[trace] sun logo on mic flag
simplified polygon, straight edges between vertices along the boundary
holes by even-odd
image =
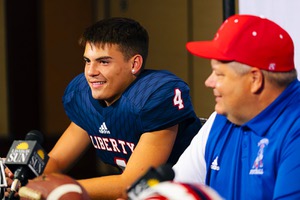
[[[159,180],[155,179],[149,179],[147,182],[147,184],[151,187],[159,183]]]
[[[43,150],[41,149],[40,148],[37,152],[37,154],[38,154],[40,158],[44,160],[45,156],[45,154]]]
[[[29,147],[28,143],[24,142],[22,142],[16,146],[16,149],[21,150],[25,150],[29,148]]]

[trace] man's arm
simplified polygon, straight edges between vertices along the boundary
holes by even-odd
[[[67,171],[81,156],[88,148],[91,142],[89,137],[85,130],[84,130],[72,122],[57,142],[52,150],[50,151],[49,156],[50,157],[46,167],[43,173],[59,172],[61,173]]]
[[[125,198],[127,196],[124,192],[130,185],[145,173],[151,166],[156,167],[160,165],[165,163],[168,159],[171,152],[177,135],[178,125],[173,126],[173,127],[163,130],[152,132],[144,133],[141,137],[128,162],[126,167],[124,171],[121,175],[114,175],[81,180],[79,182],[87,191],[92,199],[115,199],[119,197]]]
[[[206,145],[211,128],[214,122],[216,116],[216,112],[213,112],[194,138],[193,139],[190,144],[180,157],[177,162],[173,167],[174,173],[175,171],[175,176],[174,180],[178,182],[197,183],[205,184],[206,173],[207,169],[206,170],[205,151]]]

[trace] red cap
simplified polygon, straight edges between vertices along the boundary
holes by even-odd
[[[259,68],[264,70],[278,72],[285,72],[295,69],[294,62],[294,47],[292,39],[287,32],[278,25],[268,19],[250,15],[233,15],[226,20],[219,29],[212,41],[202,41],[188,42],[186,46],[189,52],[197,56],[205,58],[226,61],[235,61],[246,64],[250,66]]]

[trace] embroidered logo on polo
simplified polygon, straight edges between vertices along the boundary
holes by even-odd
[[[258,142],[258,151],[257,156],[252,166],[252,168],[249,173],[251,175],[262,175],[264,173],[263,168],[263,161],[264,151],[265,147],[269,144],[269,140],[265,138]]]
[[[212,163],[210,167],[211,167],[212,171],[213,170],[219,171],[220,169],[219,165],[218,164],[218,156],[217,156]]]
[[[102,134],[110,134],[110,132],[107,127],[104,121],[101,126],[99,128],[99,133]]]

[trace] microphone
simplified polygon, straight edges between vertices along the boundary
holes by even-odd
[[[5,168],[2,158],[0,158],[0,199],[3,199],[4,197],[5,189],[7,186],[7,184],[5,174]]]
[[[9,199],[12,199],[17,190],[19,185],[25,185],[28,183],[28,179],[34,178],[42,174],[47,163],[49,158],[47,154],[41,146],[41,144],[43,141],[43,135],[38,130],[32,130],[26,135],[25,140],[18,140],[14,141],[9,151],[5,160],[5,165],[12,171],[14,175],[14,179],[11,186],[11,191],[9,195]]]
[[[138,200],[139,198],[139,194],[140,194],[146,190],[150,192],[151,192],[150,188],[157,184],[161,182],[173,180],[175,176],[175,174],[170,164],[165,164],[156,168],[150,167],[150,169],[140,178],[135,182],[132,185],[127,191],[128,199],[131,200]]]

